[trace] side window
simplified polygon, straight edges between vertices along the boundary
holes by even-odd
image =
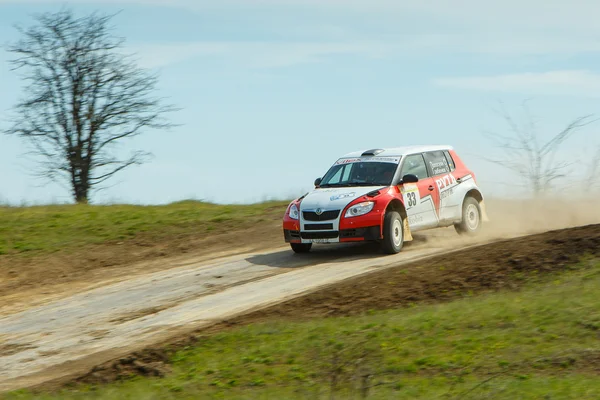
[[[352,169],[352,165],[346,165],[344,170],[343,173],[342,182],[348,182],[350,179],[350,174]]]
[[[348,165],[344,165],[334,172],[333,176],[327,180],[326,177],[323,180],[327,182],[327,184],[335,184],[340,183],[340,180],[342,176],[343,170],[348,169],[349,171]]]
[[[434,151],[425,153],[425,158],[432,174],[434,176],[445,174],[450,172],[450,168],[447,160],[445,156],[443,151]]]
[[[454,171],[456,168],[454,161],[452,158],[451,153],[450,155],[449,151],[444,151],[444,154],[448,163],[450,167],[450,171]]]
[[[416,175],[419,179],[423,179],[428,177],[427,168],[422,154],[416,154],[407,156],[406,157],[403,164],[401,172],[401,177],[407,174],[412,174]]]

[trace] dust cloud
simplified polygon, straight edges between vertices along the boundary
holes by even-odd
[[[485,209],[490,220],[483,223],[482,229],[478,235],[471,237],[457,235],[453,227],[429,230],[415,233],[415,242],[408,246],[424,246],[435,243],[444,247],[454,247],[458,250],[462,246],[494,241],[543,232],[592,224],[600,224],[600,203],[596,200],[585,200],[579,199],[570,201],[562,200],[558,196],[538,199],[521,199],[513,200],[501,198],[486,198],[485,203]]]
[[[554,198],[530,199],[520,200],[490,199],[485,202],[488,215],[490,219],[483,233],[487,236],[521,235],[538,233],[546,231],[600,223],[600,209],[598,200],[582,200],[564,201],[558,196]]]

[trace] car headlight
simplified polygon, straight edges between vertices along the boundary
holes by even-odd
[[[298,220],[299,218],[299,211],[296,205],[297,204],[292,204],[289,211],[289,217],[292,219]]]
[[[353,217],[363,215],[369,213],[374,208],[375,202],[371,201],[367,201],[355,205],[351,207],[346,211],[345,215],[346,219],[348,217]]]

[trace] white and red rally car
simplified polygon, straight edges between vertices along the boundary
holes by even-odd
[[[315,180],[315,189],[290,203],[285,213],[283,221],[284,238],[296,253],[309,252],[313,243],[328,243],[370,241],[380,241],[384,251],[391,254],[400,252],[404,242],[412,240],[412,232],[453,225],[460,234],[474,234],[480,230],[482,221],[487,221],[482,194],[476,183],[475,176],[464,164],[451,146],[411,146],[405,147],[367,150],[350,153],[337,160],[324,176]]]

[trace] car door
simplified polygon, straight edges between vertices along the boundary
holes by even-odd
[[[416,183],[411,183],[401,184],[400,187],[408,217],[409,225],[413,231],[434,227],[438,225],[438,218],[436,206],[440,202],[436,200],[437,192],[434,181],[430,176],[423,154],[420,153],[411,155],[405,156],[401,167],[401,177],[407,174],[411,174],[416,175],[420,180]]]
[[[436,206],[438,213],[440,226],[446,226],[456,220],[457,209],[459,211],[459,204],[456,193],[457,180],[452,172],[454,169],[454,163],[452,159],[449,159],[445,151],[432,151],[424,153],[424,155],[430,175],[433,179],[435,184],[435,190],[437,194]]]
[[[449,166],[449,173],[440,177],[436,178],[436,183],[440,191],[440,221],[448,225],[460,220],[462,216],[462,204],[467,190],[464,185],[459,186],[462,181],[469,172],[456,169],[456,164],[449,151],[445,150],[444,154]]]

